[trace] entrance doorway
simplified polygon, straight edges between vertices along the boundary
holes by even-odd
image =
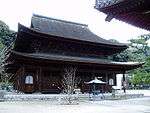
[[[32,73],[29,73],[25,75],[25,82],[24,80],[25,84],[25,93],[33,93],[34,91],[34,78]]]

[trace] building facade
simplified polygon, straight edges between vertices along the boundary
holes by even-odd
[[[76,88],[80,88],[82,93],[90,91],[90,87],[85,83],[95,78],[96,77],[103,81],[107,83],[98,88],[102,89],[102,91],[106,92],[110,92],[112,85],[116,85],[116,74],[125,74],[126,71],[140,67],[143,63],[133,62],[115,62],[108,59],[108,57],[112,55],[120,52],[128,48],[127,44],[118,43],[114,43],[104,39],[96,35],[90,31],[87,25],[72,22],[56,19],[46,17],[38,15],[33,15],[31,22],[31,27],[29,28],[24,26],[19,23],[18,28],[17,38],[15,42],[14,47],[11,51],[11,54],[7,60],[9,63],[7,66],[7,73],[13,74],[14,89],[27,93],[41,92],[44,93],[59,93],[63,92],[64,88],[62,81],[63,77],[63,73],[66,68],[72,67],[76,67],[76,77],[79,79],[76,83]],[[114,83],[109,84],[110,79]]]

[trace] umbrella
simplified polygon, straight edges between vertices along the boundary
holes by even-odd
[[[102,82],[104,81],[98,80],[95,76],[95,79],[85,83],[88,84],[92,84],[93,86],[93,91],[92,91],[95,96],[96,93],[96,87],[95,89],[96,86],[94,85],[99,84],[107,84],[107,82]]]
[[[104,82],[100,80],[99,81],[96,77],[95,79],[85,83],[88,84],[106,84],[106,82]]]

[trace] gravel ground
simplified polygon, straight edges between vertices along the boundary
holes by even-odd
[[[80,105],[54,105],[51,103],[47,101],[35,102],[14,102],[0,102],[0,113],[111,113],[109,112],[114,113],[150,113],[150,97],[143,97],[145,98],[132,99],[126,100],[104,101],[100,101],[82,102],[78,104]]]
[[[22,102],[18,101],[10,102],[0,102],[0,113],[150,113],[150,90],[144,91],[128,91],[128,93],[134,93],[132,92],[138,93],[142,93],[147,97],[139,98],[124,100],[116,100],[110,101],[112,100],[96,101],[87,101],[81,102],[77,105],[56,105],[53,103],[49,101],[26,101]]]

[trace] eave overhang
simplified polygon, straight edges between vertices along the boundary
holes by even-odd
[[[83,57],[69,56],[55,54],[51,54],[37,53],[23,53],[15,51],[12,51],[12,54],[15,55],[16,59],[18,57],[28,59],[37,59],[39,62],[39,60],[48,62],[48,61],[52,62],[65,63],[75,63],[80,64],[93,66],[104,67],[107,69],[112,68],[116,69],[120,69],[121,72],[122,70],[122,72],[130,70],[135,69],[142,66],[145,63],[141,62],[116,62],[104,59],[92,58]]]
[[[81,43],[85,43],[93,45],[102,46],[112,47],[118,49],[116,48],[120,49],[119,48],[123,50],[127,49],[128,48],[127,44],[119,43],[115,43],[101,38],[100,40],[104,40],[102,41],[97,41],[97,43],[95,39],[95,41],[82,39],[83,38],[77,39],[69,37],[63,37],[53,34],[49,34],[39,31],[36,30],[32,28],[25,27],[24,25],[18,24],[18,33],[26,33],[37,36],[37,37],[50,38],[58,39],[59,41],[59,39],[62,40],[62,39],[64,40],[68,40],[77,42]]]
[[[111,21],[114,17],[115,18],[117,19],[125,22],[135,26],[138,27],[148,30],[150,30],[150,1],[148,0],[97,0],[95,7],[98,11],[105,13],[107,16],[105,20],[107,21]]]

